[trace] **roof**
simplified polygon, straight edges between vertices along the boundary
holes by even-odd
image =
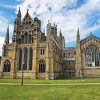
[[[27,19],[31,19],[32,21],[32,19],[28,11],[28,9],[22,21],[26,20]]]
[[[68,50],[75,49],[75,47],[67,47],[62,50]]]
[[[82,42],[88,39],[93,38],[100,40],[100,38],[95,36],[91,33],[89,36],[84,39],[81,40],[81,42]]]
[[[64,57],[63,59],[66,61],[71,61],[69,60],[75,61],[75,58],[73,57]]]

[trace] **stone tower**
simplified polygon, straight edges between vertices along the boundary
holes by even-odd
[[[6,33],[5,40],[4,44],[6,45],[9,44],[9,25],[8,25]]]
[[[19,9],[14,22],[14,29],[13,34],[12,43],[9,43],[9,28],[8,26],[6,35],[5,39],[5,42],[3,46],[3,53],[1,61],[1,67],[2,77],[15,78],[20,78],[22,74],[21,73],[23,68],[24,76],[24,78],[39,79],[54,79],[60,76],[60,75],[62,68],[62,54],[64,38],[62,35],[61,31],[60,34],[60,36],[57,36],[57,25],[54,24],[53,26],[49,23],[48,22],[47,29],[47,35],[45,35],[45,32],[42,32],[41,27],[41,22],[36,16],[33,20],[31,17],[28,10],[27,11],[23,19],[21,19],[21,14],[20,7]]]
[[[75,76],[78,77],[82,77],[82,69],[81,66],[82,68],[81,63],[81,49],[80,40],[80,36],[79,27],[77,31],[76,44],[76,59],[75,72]]]

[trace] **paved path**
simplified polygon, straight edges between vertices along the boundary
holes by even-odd
[[[27,85],[40,86],[38,85],[43,86],[47,86],[45,85],[54,86],[68,86],[81,85],[100,85],[100,83],[76,83],[72,84],[68,83],[69,84],[25,84],[23,85]],[[0,85],[22,85],[19,83],[0,83]]]

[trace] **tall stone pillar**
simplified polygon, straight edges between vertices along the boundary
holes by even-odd
[[[16,66],[16,48],[14,46],[13,50],[15,50],[11,53],[13,53],[13,57],[11,61],[10,60],[11,64],[11,69],[10,74],[11,78],[15,78],[15,74]]]
[[[77,46],[76,47],[76,59],[75,72],[75,76],[78,77],[82,77],[82,58],[81,49],[80,36],[79,29],[78,29],[77,33],[77,37],[76,40],[77,38],[76,42]]]
[[[81,54],[80,47],[77,47],[76,50],[76,59],[75,72],[76,77],[82,77],[82,64],[81,57],[82,59]]]
[[[32,73],[33,71],[32,79],[36,79],[37,69],[37,64],[38,66],[37,62],[38,58],[37,60],[37,51],[38,53],[37,48],[36,46],[33,50],[33,56],[32,63],[33,61],[32,65],[33,63],[32,68]]]
[[[4,66],[3,61],[4,63],[3,59],[1,59],[1,63],[0,70],[0,78],[4,77],[3,76],[3,70]]]
[[[54,62],[54,58],[52,56],[50,59],[50,78],[51,80],[54,79],[54,65],[55,67]]]
[[[46,57],[46,70],[45,75],[45,79],[49,79],[49,71],[50,73],[49,68],[49,58],[50,60],[49,55],[49,44],[47,42],[46,51],[45,49]]]
[[[38,41],[39,41],[38,34],[39,30],[36,26],[35,28],[34,33],[35,34],[33,38],[34,44],[33,52],[33,56],[32,63],[33,61],[32,65],[33,63],[32,67],[32,71],[33,73],[32,78],[35,79],[37,78],[37,74],[38,70],[37,72],[38,64],[38,57],[39,51],[38,46],[39,48]]]

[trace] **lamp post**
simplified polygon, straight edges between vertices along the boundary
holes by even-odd
[[[21,84],[23,87],[23,70],[24,62],[22,65],[22,76],[21,81],[22,79]]]

